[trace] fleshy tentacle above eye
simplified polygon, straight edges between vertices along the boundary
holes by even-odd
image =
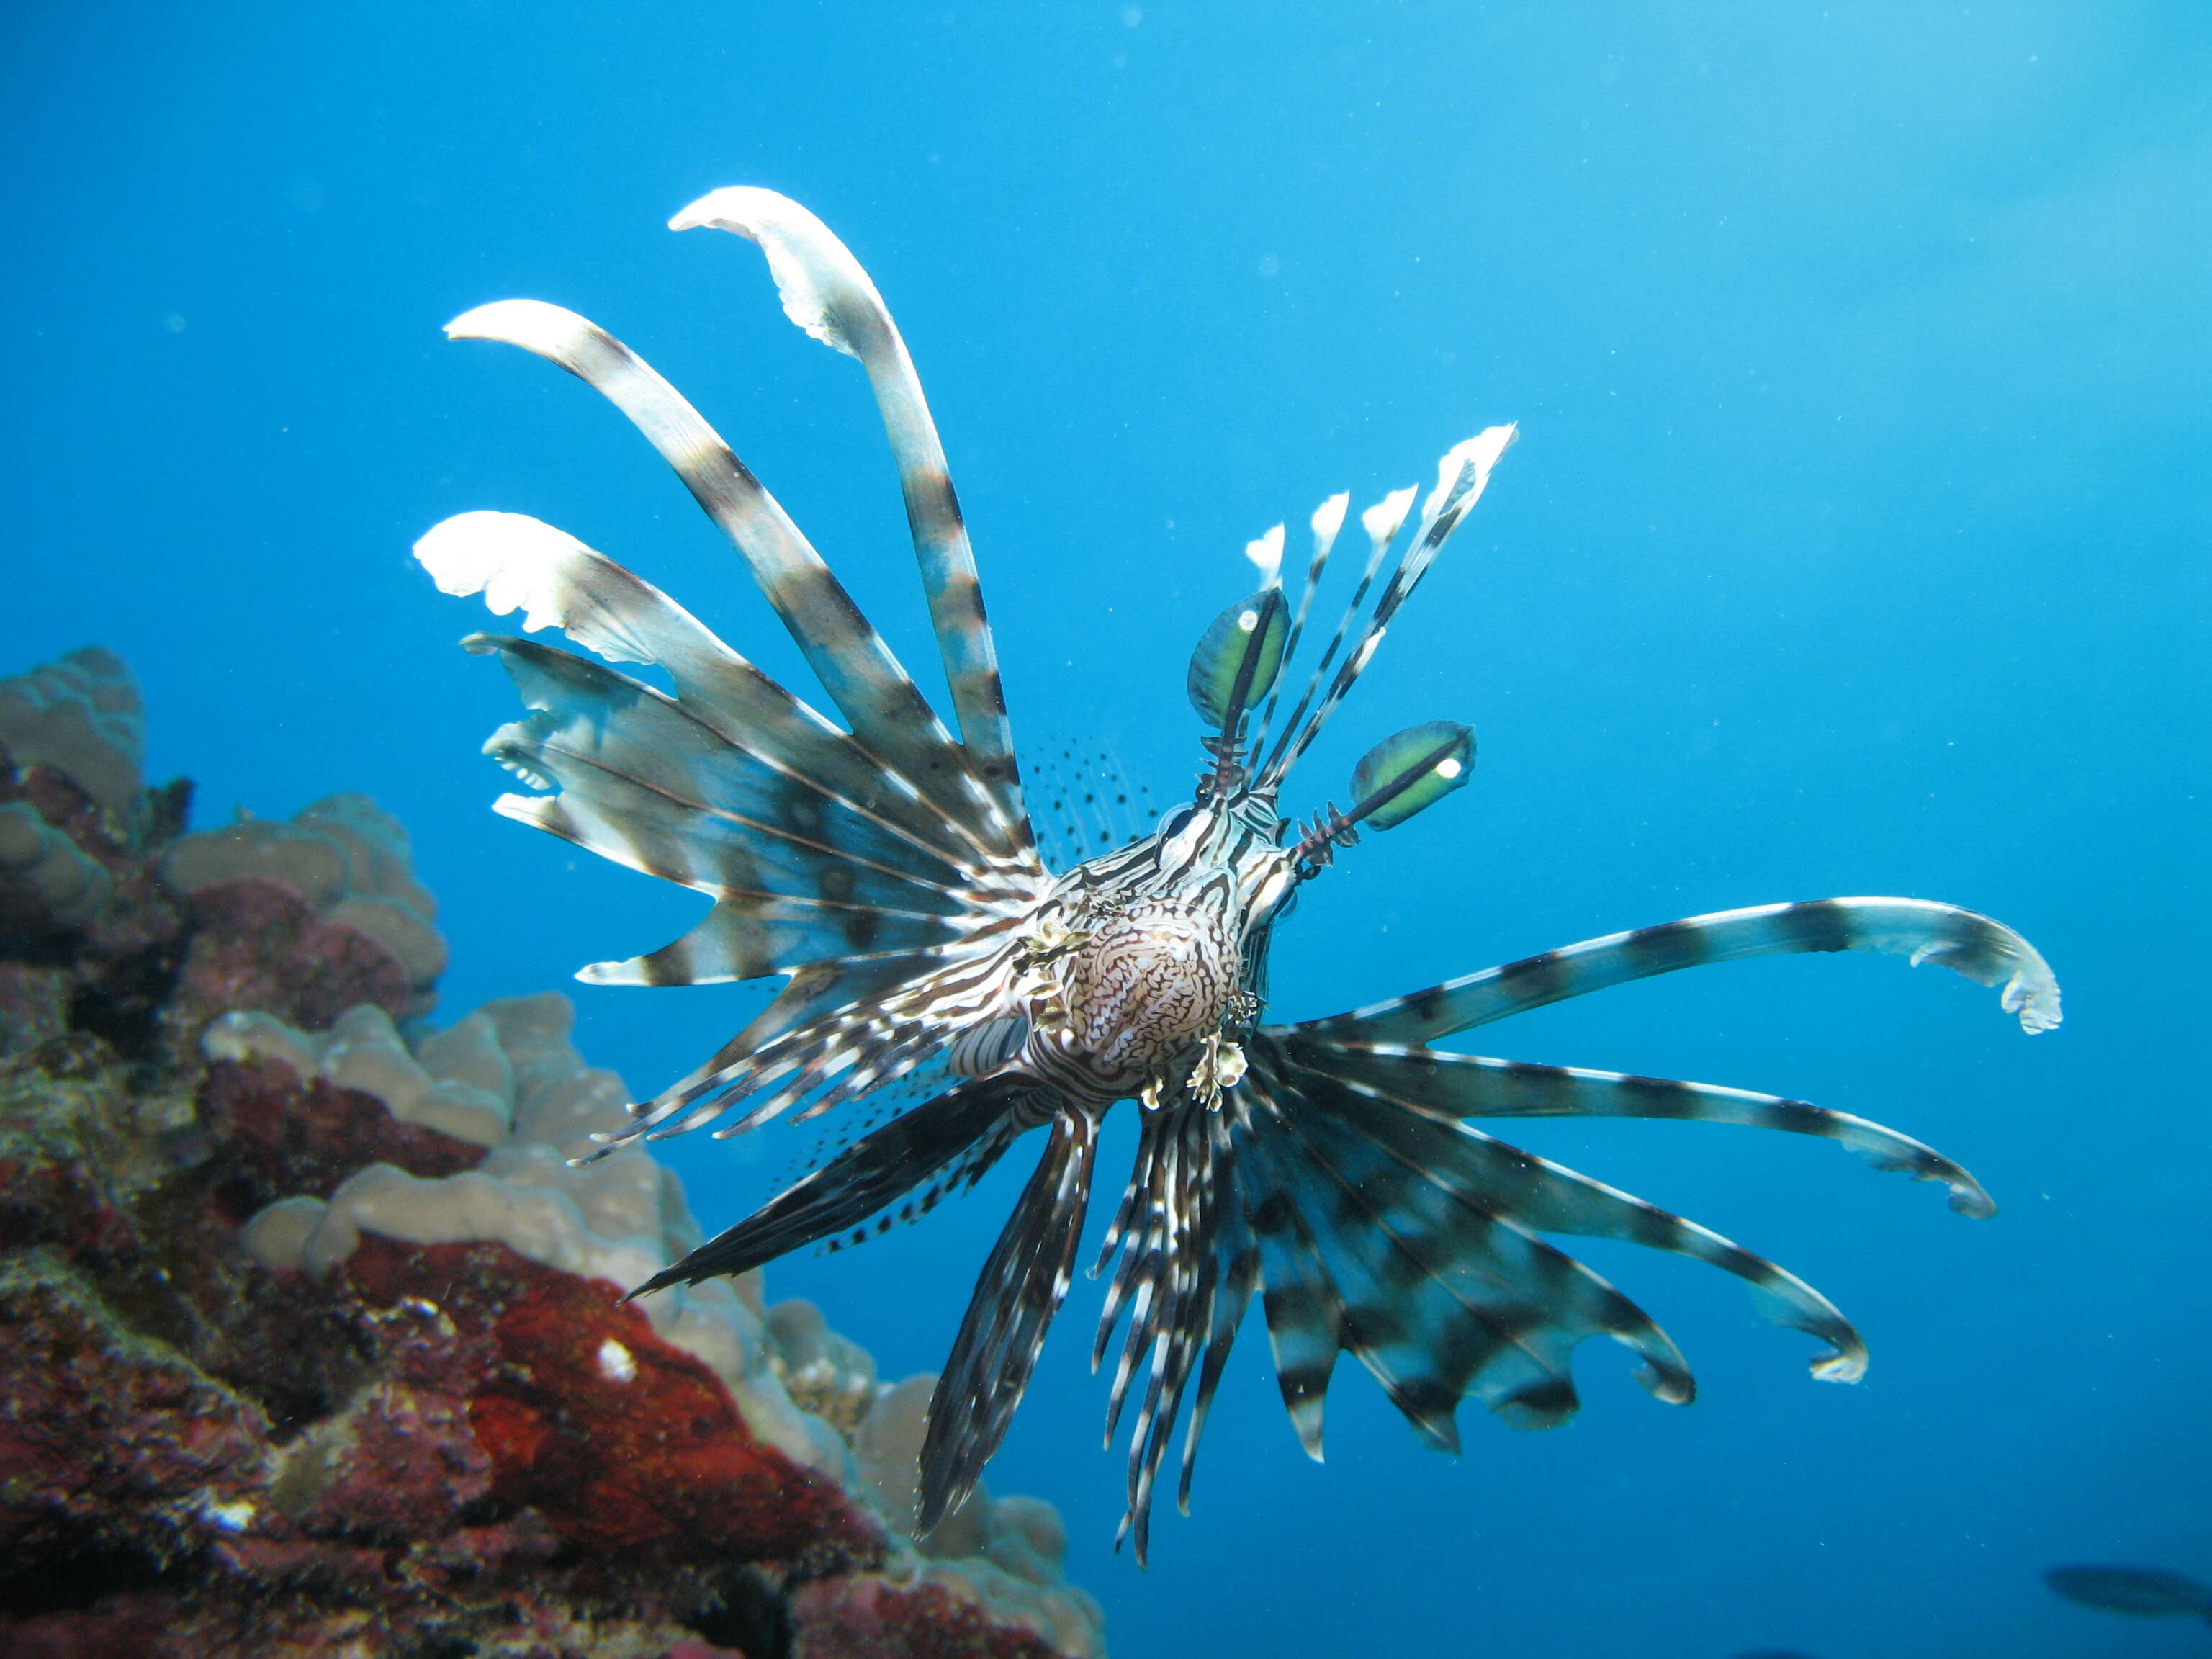
[[[672,230],[710,226],[746,237],[763,249],[787,316],[809,335],[860,362],[869,378],[894,454],[927,599],[967,758],[1003,817],[1027,842],[1028,826],[994,645],[983,606],[974,556],[939,434],[907,347],[872,281],[844,244],[811,211],[775,191],[734,185],[715,191],[683,209],[669,223]]]
[[[2059,988],[2046,962],[2021,935],[1985,915],[1936,902],[1887,897],[1847,897],[1765,906],[1702,915],[1596,939],[1469,975],[1342,1014],[1274,1029],[1283,1038],[1370,1044],[1419,1044],[1589,992],[1686,968],[1771,954],[1866,951],[1907,956],[1914,965],[1931,962],[2001,992],[2001,1004],[2030,1034],[2054,1029],[2061,1023]]]

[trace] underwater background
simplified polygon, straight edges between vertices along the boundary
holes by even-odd
[[[1882,958],[1781,959],[1656,980],[1520,1018],[1481,1051],[1766,1089],[1882,1120],[1966,1163],[2002,1206],[1984,1223],[1810,1141],[1664,1123],[1540,1124],[1512,1138],[1773,1255],[1833,1297],[1874,1346],[1862,1385],[1810,1384],[1802,1340],[1759,1322],[1738,1287],[1673,1259],[1577,1247],[1680,1341],[1703,1385],[1693,1409],[1661,1407],[1594,1346],[1570,1428],[1515,1436],[1466,1411],[1462,1457],[1425,1452],[1357,1366],[1340,1366],[1325,1467],[1301,1456],[1252,1330],[1214,1407],[1189,1521],[1161,1516],[1148,1572],[1111,1553],[1121,1467],[1097,1449],[1105,1389],[1083,1363],[1094,1291],[1080,1282],[989,1480],[1057,1504],[1117,1655],[1730,1656],[2154,1655],[2204,1651],[2198,1624],[2122,1620],[2057,1601],[2037,1578],[2055,1560],[2137,1561],[2212,1577],[2204,1027],[2208,416],[2212,416],[2212,15],[2198,5],[10,5],[0,9],[0,327],[5,336],[3,672],[97,641],[129,658],[150,707],[149,776],[193,775],[202,824],[362,788],[405,823],[454,952],[444,1007],[540,989],[678,933],[701,902],[490,816],[501,777],[476,750],[513,708],[503,678],[453,647],[482,613],[436,594],[406,550],[434,520],[472,507],[533,513],[633,565],[795,687],[804,671],[725,545],[647,450],[589,392],[519,353],[444,343],[438,325],[482,301],[530,295],[583,311],[635,345],[719,423],[913,665],[933,661],[891,471],[862,376],[787,326],[756,256],[662,222],[711,186],[769,185],[817,211],[869,267],[915,351],[969,517],[1024,752],[1106,749],[1166,804],[1200,762],[1182,665],[1205,623],[1251,584],[1243,542],[1345,488],[1363,505],[1484,425],[1517,419],[1522,438],[1285,805],[1312,808],[1376,733],[1437,717],[1479,727],[1474,787],[1402,834],[1370,837],[1309,892],[1275,952],[1276,1017],[1320,1015],[1571,940],[1697,912],[1841,892],[1941,897],[2018,927],[2058,971],[2068,1024],[2029,1042],[1979,988]],[[895,1376],[937,1366],[1020,1176],[1008,1168],[963,1202],[863,1249],[771,1267],[775,1292],[812,1296]],[[761,1004],[759,991],[570,988],[583,1048],[647,1091],[687,1069]],[[750,1209],[811,1144],[781,1126],[745,1142],[666,1146],[710,1230]]]

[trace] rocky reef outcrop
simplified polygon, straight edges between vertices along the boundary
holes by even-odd
[[[399,827],[361,795],[188,834],[186,786],[143,787],[139,696],[119,659],[92,649],[0,685],[0,1654],[47,1656],[347,1655],[621,1659],[1028,1659],[1104,1654],[1097,1605],[1061,1577],[1064,1535],[1049,1504],[981,1494],[922,1541],[908,1537],[927,1377],[892,1383],[810,1303],[768,1303],[759,1274],[625,1305],[621,1293],[698,1238],[675,1175],[636,1148],[579,1168],[567,1163],[623,1115],[624,1085],[575,1051],[567,1000],[553,993],[498,1000],[440,1028],[430,1018],[447,950]]]

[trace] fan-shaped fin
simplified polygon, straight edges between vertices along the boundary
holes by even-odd
[[[667,696],[605,667],[533,641],[479,635],[471,643],[498,653],[533,714],[496,731],[485,750],[532,781],[560,786],[556,798],[505,797],[498,809],[653,875],[717,895],[763,890],[849,906],[959,918],[965,909],[963,872],[918,849],[910,841],[736,749]]]
[[[1252,1146],[1316,1239],[1315,1256],[1342,1299],[1341,1343],[1382,1380],[1395,1402],[1434,1444],[1449,1441],[1452,1403],[1471,1394],[1520,1425],[1540,1426],[1572,1413],[1575,1401],[1566,1362],[1575,1346],[1590,1335],[1608,1334],[1643,1358],[1645,1384],[1665,1399],[1687,1399],[1692,1385],[1678,1351],[1645,1315],[1596,1275],[1535,1237],[1535,1224],[1496,1194],[1447,1135],[1430,1138],[1436,1168],[1410,1166],[1371,1136],[1341,1087],[1304,1072],[1276,1054],[1255,1055],[1273,1111],[1256,1115]],[[1263,1244],[1262,1274],[1273,1273]]]
[[[1412,1044],[1428,1042],[1559,1000],[1679,969],[1769,954],[1866,951],[1906,955],[1915,965],[1931,961],[1985,986],[2000,988],[2002,1005],[2030,1034],[2055,1028],[2061,1020],[2059,988],[2047,963],[2022,937],[1987,916],[1936,902],[1884,897],[1844,897],[1752,908],[1702,915],[1596,939],[1481,971],[1339,1015],[1274,1030],[1287,1036],[1358,1044]]]
[[[1810,1364],[1822,1380],[1854,1381],[1864,1371],[1867,1352],[1857,1333],[1827,1299],[1794,1275],[1716,1234],[1595,1181],[1364,1084],[1346,1083],[1285,1057],[1283,1063],[1298,1094],[1321,1120],[1332,1121],[1364,1142],[1364,1150],[1340,1139],[1330,1142],[1370,1202],[1388,1199],[1426,1214],[1443,1194],[1451,1201],[1442,1215],[1482,1214],[1515,1231],[1597,1237],[1636,1243],[1704,1261],[1746,1280],[1766,1317],[1828,1345]],[[1664,1397],[1690,1386],[1686,1370],[1676,1376],[1662,1352],[1634,1343],[1656,1374],[1646,1382]],[[1500,1285],[1510,1283],[1514,1270],[1509,1264]]]
[[[1996,1212],[1989,1194],[1966,1170],[1930,1147],[1871,1121],[1783,1097],[1722,1086],[1594,1070],[1530,1064],[1420,1048],[1390,1048],[1299,1040],[1287,1045],[1296,1061],[1354,1086],[1369,1088],[1401,1104],[1456,1118],[1554,1116],[1639,1117],[1736,1124],[1828,1139],[1861,1156],[1879,1170],[1900,1171],[1948,1187],[1952,1209],[1979,1219]]]
[[[516,300],[477,307],[447,325],[450,337],[497,340],[520,346],[574,374],[615,404],[652,443],[745,559],[757,581],[857,738],[997,852],[1014,851],[1013,832],[907,673],[817,552],[721,438],[669,383],[611,335],[579,315],[541,301]]]
[[[665,594],[563,532],[522,514],[482,511],[458,514],[436,525],[415,544],[415,555],[443,592],[460,597],[481,592],[495,616],[522,610],[526,630],[558,626],[574,641],[610,661],[656,664],[670,672],[686,713],[740,748],[851,809],[896,826],[945,859],[969,866],[989,856],[973,832],[922,797],[912,783],[735,652]]]
[[[1322,1460],[1325,1395],[1337,1355],[1345,1347],[1345,1304],[1319,1257],[1313,1222],[1301,1211],[1299,1186],[1259,1146],[1247,1142],[1239,1189],[1246,1222],[1259,1252],[1261,1297],[1279,1389],[1303,1449],[1316,1462]]]
[[[763,247],[787,316],[811,336],[861,362],[878,401],[894,454],[928,605],[968,762],[1023,847],[1028,844],[1027,823],[993,638],[983,607],[974,556],[940,441],[909,354],[876,288],[854,255],[817,216],[795,202],[766,189],[738,186],[714,191],[682,210],[670,222],[675,231],[708,225],[747,237]]]
[[[1622,1292],[1538,1236],[1550,1234],[1631,1242],[1706,1262],[1746,1281],[1766,1316],[1823,1343],[1811,1369],[1822,1380],[1854,1381],[1865,1369],[1864,1342],[1832,1304],[1796,1276],[1702,1227],[1474,1130],[1457,1120],[1486,1084],[1510,1074],[1504,1105],[1522,1114],[1570,1106],[1771,1123],[1841,1139],[1873,1157],[1907,1159],[1916,1145],[1875,1127],[1739,1091],[1690,1091],[1691,1110],[1664,1108],[1656,1083],[1577,1073],[1550,1082],[1448,1056],[1386,1054],[1300,1041],[1292,1047],[1264,1030],[1247,1042],[1248,1072],[1213,1112],[1187,1105],[1146,1114],[1137,1161],[1108,1238],[1108,1260],[1120,1253],[1094,1354],[1102,1358],[1115,1322],[1129,1321],[1114,1382],[1109,1433],[1140,1369],[1149,1378],[1131,1435],[1129,1529],[1144,1551],[1154,1474],[1193,1380],[1177,1503],[1185,1508],[1199,1437],[1248,1301],[1259,1292],[1286,1408],[1309,1453],[1321,1453],[1323,1400],[1337,1353],[1354,1353],[1429,1444],[1456,1449],[1455,1404],[1474,1396],[1511,1426],[1550,1427],[1577,1409],[1570,1362],[1580,1342],[1602,1334],[1638,1355],[1638,1379],[1662,1401],[1686,1403],[1695,1383],[1674,1343]]]

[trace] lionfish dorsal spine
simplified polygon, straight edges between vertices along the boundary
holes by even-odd
[[[1329,688],[1303,726],[1286,727],[1281,758],[1271,762],[1262,776],[1279,784],[1313,742],[1365,669],[1400,607],[1413,592],[1446,542],[1484,492],[1496,462],[1514,440],[1518,428],[1510,424],[1489,428],[1453,447],[1439,461],[1439,480],[1425,501],[1420,522]],[[1385,520],[1394,540],[1400,522]],[[1355,611],[1366,589],[1364,582],[1352,605]]]
[[[1285,754],[1297,734],[1328,672],[1349,635],[1362,605],[1419,490],[1415,485],[1392,492],[1362,513],[1362,525],[1370,539],[1370,554],[1331,637],[1318,657],[1298,699],[1285,720],[1273,750],[1258,771],[1261,784],[1279,783],[1291,764]]]
[[[673,216],[671,229],[712,227],[752,240],[763,248],[787,316],[809,335],[860,361],[867,374],[892,448],[933,628],[937,639],[963,746],[977,776],[1018,846],[1028,846],[1029,828],[994,639],[986,616],[975,557],[939,435],[908,350],[875,285],[848,247],[810,210],[771,191],[736,185],[712,191]]]
[[[1284,652],[1285,665],[1295,659],[1315,595],[1347,514],[1350,499],[1349,492],[1340,492],[1323,501],[1309,520],[1313,544]],[[1282,686],[1279,678],[1264,708],[1254,735],[1253,747],[1255,753],[1263,750],[1279,704]]]
[[[672,386],[611,333],[574,313],[538,301],[506,301],[475,308],[447,325],[449,337],[515,344],[574,374],[616,405],[652,444],[735,547],[856,738],[996,848],[1010,848],[1008,830],[915,684],[803,533],[720,436]]]

